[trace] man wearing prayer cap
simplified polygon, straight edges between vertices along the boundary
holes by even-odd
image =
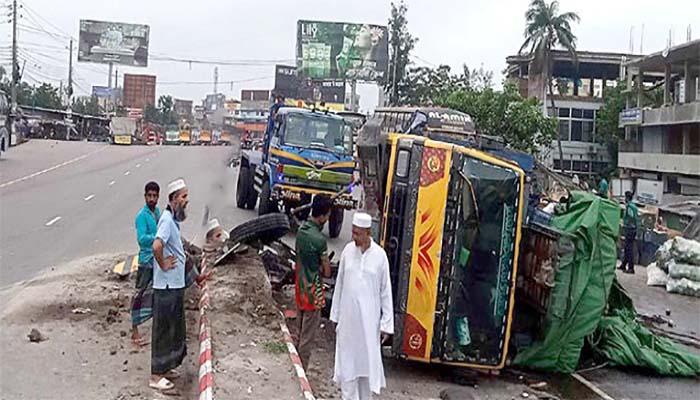
[[[394,333],[392,294],[388,260],[385,252],[371,237],[372,217],[366,213],[358,212],[353,216],[352,237],[353,241],[346,245],[341,255],[332,304],[330,319],[337,324],[334,379],[340,386],[343,400],[370,400],[373,393],[379,394],[381,389],[386,386],[381,353],[381,345]]]
[[[188,202],[188,189],[183,179],[178,179],[168,184],[168,206],[158,222],[158,227],[153,247],[155,261],[153,283],[153,311],[152,344],[150,387],[160,390],[172,389],[174,385],[171,380],[180,376],[180,372],[176,369],[182,362],[187,352],[185,340],[186,328],[184,305],[185,279],[185,260],[186,256],[179,226],[187,218],[186,209]]]

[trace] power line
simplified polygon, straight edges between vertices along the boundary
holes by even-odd
[[[22,4],[25,9],[26,10],[30,13],[42,20],[47,24],[52,27],[61,34],[69,39],[78,40],[73,37],[73,36],[67,33],[37,12],[35,11],[30,7],[23,1],[21,1]]]
[[[210,85],[214,84],[214,81],[169,81],[171,82],[165,81],[167,82],[156,82],[156,85]],[[240,80],[222,81],[218,81],[219,84],[232,84],[249,82],[269,79],[273,79],[275,76],[265,76],[263,77],[249,78]]]

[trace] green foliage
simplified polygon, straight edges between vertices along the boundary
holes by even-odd
[[[265,351],[271,354],[278,355],[286,353],[287,349],[285,344],[279,341],[267,341],[263,343],[263,347]]]
[[[150,104],[146,104],[146,105],[144,109],[144,120],[148,122],[154,123],[158,123],[161,119],[160,111],[154,105]]]
[[[407,77],[408,87],[406,91],[402,94],[402,104],[413,105],[424,105],[431,104],[438,99],[445,97],[457,90],[464,90],[468,88],[483,89],[492,86],[493,73],[490,71],[484,71],[483,67],[478,70],[470,71],[466,65],[463,65],[463,71],[460,75],[451,74],[451,68],[446,65],[441,65],[434,69],[426,67],[421,67],[411,68]]]
[[[398,105],[405,104],[405,93],[410,90],[411,86],[408,80],[408,70],[410,63],[409,57],[418,39],[414,37],[408,32],[406,15],[407,13],[407,7],[403,0],[397,5],[391,2],[391,16],[388,22],[389,38],[389,47],[390,57],[387,77],[384,83],[384,88],[389,95],[389,101],[391,105]]]
[[[618,127],[619,123],[619,115],[625,108],[626,97],[625,93],[626,85],[624,81],[618,81],[616,87],[606,87],[604,90],[604,105],[597,111],[596,122],[596,135],[603,141],[616,141],[620,139],[624,133],[624,130]]]
[[[71,108],[72,112],[81,114],[94,115],[98,115],[102,114],[102,110],[99,105],[98,100],[96,96],[92,96],[88,99],[81,98],[77,99],[74,99]]]
[[[144,119],[149,122],[166,126],[174,124],[177,124],[177,117],[174,112],[174,101],[171,95],[163,95],[158,98],[157,107],[148,103],[144,110]]]
[[[61,101],[61,97],[59,93],[59,89],[50,84],[46,83],[42,83],[39,87],[35,87],[33,92],[32,101],[32,106],[54,109],[62,109],[64,108]]]
[[[33,86],[24,81],[20,81],[17,86],[17,103],[20,105],[32,106],[56,109],[64,109],[58,89],[49,83],[44,83],[38,86]],[[11,92],[11,75],[2,67],[0,67],[0,89],[6,92],[9,96]]]
[[[510,147],[530,153],[537,154],[539,146],[548,145],[555,136],[557,129],[556,119],[547,117],[542,114],[540,104],[535,98],[523,99],[514,85],[506,84],[501,92],[494,90],[490,87],[457,89],[448,95],[437,99],[436,104],[464,112],[470,115],[474,121],[478,132],[482,134],[501,137]]]

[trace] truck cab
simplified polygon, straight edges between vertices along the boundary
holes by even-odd
[[[355,163],[352,153],[353,146],[352,127],[342,118],[336,115],[294,107],[281,107],[269,117],[267,128],[261,149],[247,151],[242,154],[237,189],[237,205],[241,208],[253,209],[259,198],[258,211],[260,215],[281,211],[290,213],[292,209],[311,202],[312,196],[319,194],[334,195],[347,189],[352,185]],[[335,196],[329,224],[330,237],[337,237],[340,233],[343,221],[344,211],[356,207],[356,202],[350,193]],[[308,216],[308,211],[298,216],[304,219]]]

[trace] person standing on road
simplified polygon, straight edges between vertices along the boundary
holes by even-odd
[[[353,218],[352,235],[353,242],[347,244],[341,255],[338,274],[334,291],[330,319],[336,323],[336,341],[334,381],[340,384],[343,400],[370,400],[373,393],[379,394],[381,389],[386,386],[381,353],[381,344],[386,342],[394,331],[392,294],[388,260],[385,251],[371,239],[371,216],[365,213],[356,213]]]
[[[322,231],[324,224],[329,220],[332,203],[327,195],[316,195],[312,203],[311,216],[299,229],[296,236],[296,243],[295,294],[297,310],[298,330],[296,345],[303,367],[307,368],[310,355],[321,324],[321,312],[325,303],[321,272],[326,276],[330,276],[330,263],[327,251],[327,243]]]
[[[609,197],[609,185],[607,179],[603,176],[601,176],[601,179],[599,183],[598,191],[598,195],[604,198],[608,199]]]
[[[144,190],[145,204],[136,216],[135,223],[139,248],[138,260],[139,264],[136,276],[136,286],[138,290],[132,301],[131,313],[132,321],[132,342],[139,347],[149,343],[139,334],[138,326],[152,317],[152,303],[149,288],[152,284],[153,274],[153,261],[154,257],[152,247],[161,213],[157,205],[159,197],[159,185],[152,181],[147,183]]]
[[[188,204],[188,190],[184,180],[178,179],[168,184],[168,197],[169,203],[158,224],[158,229],[153,245],[155,261],[153,283],[153,319],[150,387],[161,390],[173,389],[174,385],[170,380],[181,376],[176,368],[181,365],[187,351],[185,340],[186,334],[186,326],[184,305],[185,277],[185,254],[179,226],[186,218],[186,208]]]
[[[638,208],[633,201],[633,193],[629,191],[625,191],[625,197],[626,205],[623,219],[624,239],[624,252],[622,264],[620,265],[619,269],[626,273],[634,274],[634,245],[637,233],[637,228],[639,224]]]

